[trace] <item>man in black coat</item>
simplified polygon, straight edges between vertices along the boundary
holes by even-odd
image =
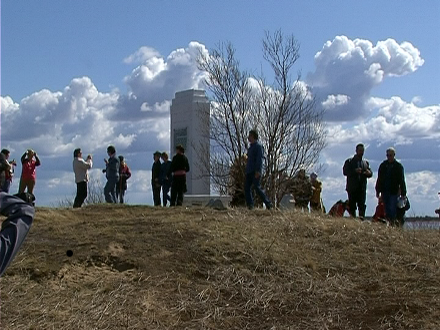
[[[386,218],[390,221],[391,224],[394,224],[396,219],[397,205],[397,201],[399,196],[403,198],[406,197],[406,186],[403,166],[395,159],[395,148],[388,148],[386,151],[386,155],[387,159],[380,164],[375,188],[376,190],[376,197],[379,198],[381,197],[385,205]]]
[[[170,206],[175,206],[176,204],[180,207],[183,203],[183,198],[186,191],[186,174],[190,169],[188,160],[184,153],[184,147],[180,144],[176,146],[176,155],[173,157],[168,175],[170,178],[172,173],[173,177],[172,181]]]
[[[356,207],[359,211],[359,217],[362,221],[365,217],[366,207],[366,201],[367,179],[372,177],[373,174],[367,160],[363,159],[364,151],[364,145],[359,143],[356,147],[356,153],[353,157],[346,160],[343,167],[343,174],[347,177],[346,190],[348,195],[349,205],[349,212],[352,217],[356,217]]]
[[[153,154],[154,158],[154,162],[152,166],[152,179],[151,181],[153,193],[153,198],[154,206],[161,206],[161,200],[160,196],[161,188],[160,178],[161,170],[161,161],[160,163],[161,152],[157,151]]]

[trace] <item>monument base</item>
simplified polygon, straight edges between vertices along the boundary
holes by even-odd
[[[193,207],[197,206],[201,206],[203,207],[207,205],[210,201],[211,200],[215,200],[219,199],[223,204],[227,208],[232,199],[232,197],[227,195],[191,195],[193,194],[186,195],[185,193],[183,201],[183,206]]]

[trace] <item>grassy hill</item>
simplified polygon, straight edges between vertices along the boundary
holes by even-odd
[[[218,211],[209,208],[175,209],[152,208],[147,206],[93,205],[80,209],[37,208],[35,222],[21,251],[1,280],[1,329],[290,329],[440,329],[440,272],[439,231],[407,231],[374,223],[289,212],[241,209]],[[70,258],[65,253],[70,250],[74,253]]]

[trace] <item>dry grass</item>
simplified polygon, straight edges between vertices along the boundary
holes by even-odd
[[[34,225],[21,251],[0,282],[2,303],[1,320],[2,329],[286,329],[440,329],[440,310],[439,231],[405,231],[376,224],[308,215],[299,213],[237,210],[216,211],[211,209],[166,209],[138,206],[91,205],[79,210],[38,208]],[[73,250],[73,257],[66,257],[66,250]]]

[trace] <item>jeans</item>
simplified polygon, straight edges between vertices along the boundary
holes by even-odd
[[[170,186],[168,183],[164,183],[162,186],[162,202],[164,207],[168,206],[167,205],[167,201],[171,201],[171,198],[169,194]]]
[[[385,207],[386,217],[390,220],[395,220],[396,216],[397,208],[397,200],[398,196],[396,195],[392,195],[388,192],[383,192],[382,195],[383,200]]]
[[[117,203],[116,192],[116,186],[119,180],[118,178],[109,178],[108,177],[107,182],[104,188],[104,193],[105,199],[107,203]]]
[[[253,173],[247,173],[246,175],[245,186],[245,193],[246,203],[249,209],[254,207],[254,205],[251,188],[253,186],[255,190],[258,195],[263,201],[267,208],[270,209],[272,206],[272,204],[262,190],[260,186],[260,176],[259,178],[255,178],[255,172],[251,172]]]

